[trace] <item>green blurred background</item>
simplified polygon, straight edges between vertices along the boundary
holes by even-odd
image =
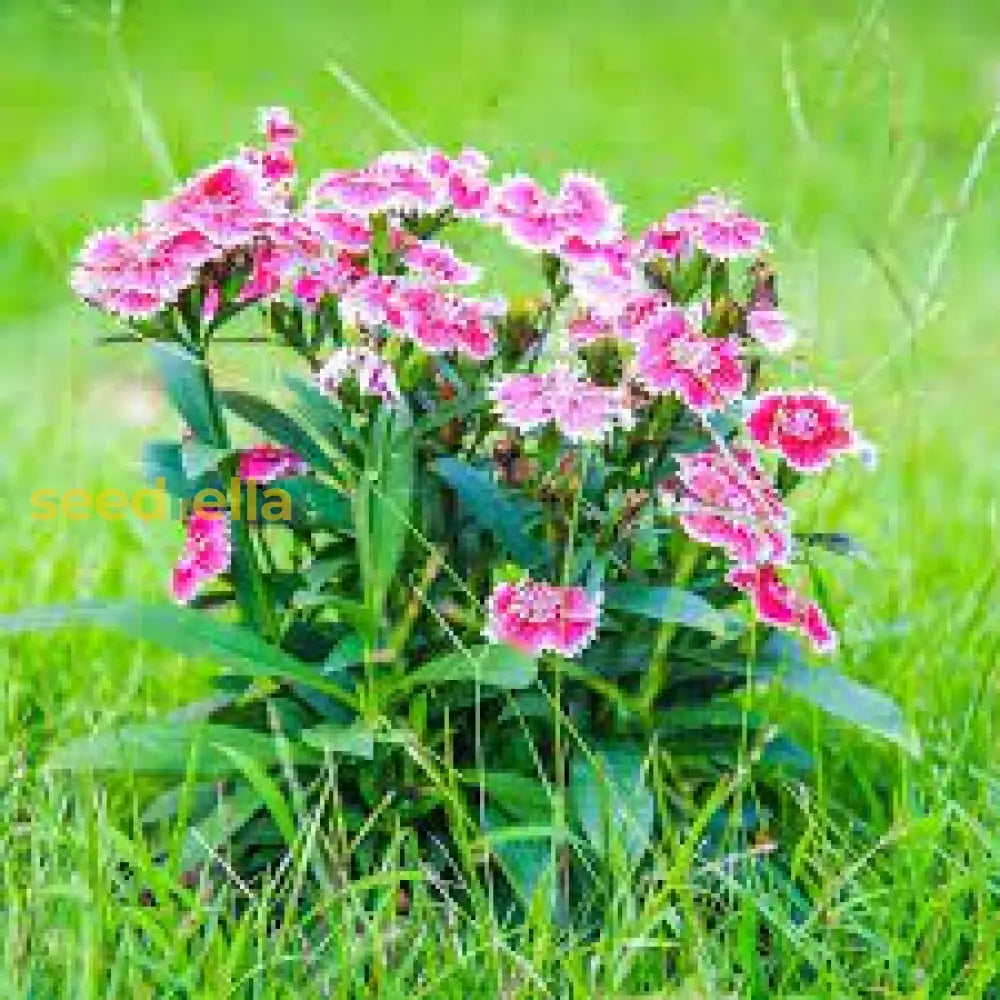
[[[996,702],[998,487],[1000,481],[999,340],[1000,150],[985,162],[965,206],[960,187],[1000,94],[1000,11],[992,0],[866,2],[555,0],[342,3],[260,0],[125,2],[112,38],[106,4],[0,0],[4,127],[0,135],[0,362],[1,602],[4,609],[95,594],[160,598],[178,538],[171,524],[31,521],[27,496],[35,489],[137,487],[140,443],[158,426],[169,425],[140,352],[94,343],[110,324],[73,301],[65,279],[71,257],[86,231],[126,220],[169,184],[170,165],[183,176],[252,137],[258,105],[286,103],[306,129],[300,164],[307,177],[322,166],[358,163],[399,140],[324,69],[331,60],[344,67],[420,139],[452,150],[466,143],[550,181],[570,166],[604,175],[637,227],[711,186],[725,188],[773,225],[773,241],[784,270],[781,298],[803,332],[801,378],[821,382],[856,406],[859,425],[881,447],[882,463],[873,475],[846,464],[801,501],[803,527],[841,528],[856,534],[872,554],[869,565],[829,559],[827,578],[845,634],[845,668],[895,695],[930,746],[959,743],[979,766],[996,760],[991,717]],[[68,731],[174,700],[194,680],[190,666],[105,636],[85,635],[25,639],[5,649],[6,705],[0,721],[8,743],[39,748]],[[909,319],[950,224],[955,230],[929,319],[913,337]],[[837,763],[864,779],[864,759]],[[238,375],[239,355],[225,359]]]

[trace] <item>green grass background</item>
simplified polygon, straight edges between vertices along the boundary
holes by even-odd
[[[997,705],[1000,397],[1000,147],[976,166],[967,201],[961,187],[1000,96],[1000,11],[989,0],[850,2],[619,0],[441,0],[360,4],[257,0],[126,2],[114,43],[102,35],[106,6],[1,0],[0,37],[3,126],[0,141],[0,609],[102,594],[159,599],[178,538],[173,524],[32,521],[28,499],[34,488],[137,488],[139,443],[158,427],[171,427],[140,354],[93,343],[109,324],[73,301],[65,280],[71,255],[89,229],[125,220],[168,184],[168,163],[183,176],[251,137],[257,105],[287,103],[306,130],[300,161],[306,177],[325,165],[357,163],[398,140],[323,68],[339,62],[420,139],[452,150],[466,143],[548,180],[572,166],[604,175],[638,227],[711,185],[739,194],[750,211],[769,220],[782,273],[781,298],[803,332],[801,374],[849,400],[882,459],[874,474],[846,464],[801,499],[803,527],[848,529],[870,550],[870,565],[829,561],[827,576],[844,632],[843,669],[898,698],[926,748],[918,761],[781,701],[779,718],[822,750],[814,802],[817,813],[847,809],[865,835],[813,860],[831,878],[872,847],[856,914],[889,950],[913,959],[927,934],[963,922],[977,944],[953,965],[976,970],[955,989],[984,988],[995,970],[996,930],[962,893],[996,886],[999,875]],[[1,649],[0,746],[7,801],[5,969],[17,997],[27,968],[64,969],[67,995],[103,995],[101,925],[84,917],[95,832],[67,804],[80,792],[40,776],[45,749],[70,734],[158,710],[198,690],[198,667],[106,636],[83,633],[19,640]],[[948,995],[934,974],[936,950],[927,945],[926,980],[912,979],[913,995]],[[691,944],[730,966],[718,983],[746,984],[735,957],[702,941]],[[88,789],[101,817],[129,806]],[[856,955],[830,945],[850,984]],[[962,900],[937,888],[948,872]],[[927,281],[944,246],[940,280]],[[911,322],[923,301],[926,322]]]

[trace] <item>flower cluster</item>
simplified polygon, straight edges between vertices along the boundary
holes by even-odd
[[[794,327],[766,288],[740,300],[735,291],[767,252],[766,227],[720,194],[707,194],[632,237],[624,228],[624,213],[600,181],[580,172],[566,172],[552,190],[523,173],[492,180],[487,156],[468,149],[453,157],[434,149],[384,153],[362,167],[327,171],[299,195],[294,150],[300,132],[284,109],[270,108],[261,113],[261,144],[211,166],[145,209],[136,227],[98,232],[85,243],[73,273],[73,288],[87,301],[160,336],[174,327],[156,325],[176,305],[195,308],[206,337],[220,317],[251,304],[281,307],[317,323],[333,310],[335,341],[325,359],[309,357],[320,390],[346,407],[345,382],[355,382],[359,395],[401,409],[426,398],[409,384],[400,365],[441,378],[442,366],[460,365],[497,425],[526,437],[553,428],[565,448],[610,448],[642,423],[641,444],[655,444],[681,422],[701,436],[700,447],[680,449],[672,481],[633,483],[636,491],[666,496],[682,530],[694,541],[720,549],[732,564],[727,579],[769,626],[799,630],[822,652],[836,640],[819,606],[793,592],[778,573],[796,557],[779,469],[810,475],[826,469],[841,455],[864,450],[847,408],[819,390],[760,390],[760,357],[792,346]],[[600,601],[578,587],[531,582],[499,585],[489,599],[489,637],[534,652],[578,653],[597,633]],[[439,234],[455,219],[494,228],[513,246],[542,256],[547,286],[543,308],[534,318],[528,348],[516,340],[513,316],[501,297],[467,290],[483,280],[483,268],[462,258]],[[174,574],[174,595],[186,601],[228,562],[228,533],[207,515],[189,520],[184,554]],[[240,476],[261,482],[306,471],[297,454],[265,443],[240,455]],[[635,478],[650,469],[625,448],[619,468]]]

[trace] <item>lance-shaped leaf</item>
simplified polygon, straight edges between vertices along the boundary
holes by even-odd
[[[637,615],[661,622],[682,625],[708,632],[720,637],[728,637],[740,633],[742,625],[719,610],[699,595],[680,588],[665,586],[653,586],[637,583],[607,585],[604,591],[603,604],[606,609]]]
[[[329,457],[310,435],[294,419],[265,400],[251,394],[236,390],[227,390],[219,393],[220,400],[226,408],[257,429],[271,442],[290,448],[302,457],[311,467],[335,474],[336,468]]]
[[[156,341],[151,347],[158,366],[166,395],[185,423],[197,439],[208,445],[219,448],[227,447],[225,427],[213,404],[208,371],[202,361],[176,344]]]
[[[538,507],[521,499],[499,485],[488,471],[476,468],[456,458],[446,457],[435,462],[434,469],[456,493],[463,511],[481,528],[491,533],[517,562],[528,569],[546,563],[545,548],[530,536],[527,529],[537,516]]]
[[[480,683],[507,689],[527,688],[537,679],[537,662],[525,653],[506,645],[491,645],[482,645],[444,655],[407,675],[400,683],[400,688],[455,682],[473,682],[478,679]]]
[[[292,680],[324,692],[350,705],[354,699],[315,668],[296,659],[243,627],[220,621],[200,611],[171,605],[82,603],[74,605],[29,609],[0,617],[0,634],[15,634],[36,631],[47,631],[77,625],[91,625],[124,633],[159,645],[183,655],[202,657],[231,674]]]

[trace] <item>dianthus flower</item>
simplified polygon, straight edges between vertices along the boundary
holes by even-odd
[[[786,350],[794,343],[796,338],[795,331],[784,312],[773,308],[754,308],[747,313],[747,330],[750,336],[769,351],[779,352]]]
[[[853,427],[849,409],[821,390],[786,391],[778,389],[762,393],[752,401],[746,421],[747,430],[752,440],[762,447],[780,454],[792,469],[805,473],[815,473],[827,468],[837,455],[860,451],[863,444]]]
[[[191,230],[169,232],[149,226],[132,231],[115,229],[96,232],[84,243],[71,276],[71,285],[78,295],[111,313],[130,319],[148,319],[176,301],[181,292],[193,283],[200,267],[214,252],[212,245],[201,233]]]
[[[210,166],[179,186],[167,199],[146,204],[144,211],[146,221],[163,227],[170,231],[193,230],[202,234],[218,247],[226,249],[250,244],[256,236],[281,216],[282,206],[274,191],[269,190],[255,165],[240,159],[229,159]]]
[[[353,376],[362,395],[375,396],[392,405],[398,403],[402,398],[393,367],[372,349],[362,346],[340,347],[333,353],[316,376],[318,386],[324,394],[335,395],[345,378]]]
[[[409,272],[416,277],[441,284],[458,285],[472,284],[479,280],[482,272],[480,268],[461,259],[448,245],[432,240],[414,242],[404,251],[403,260]]]
[[[696,541],[723,548],[728,557],[740,566],[785,562],[790,552],[789,515],[780,495],[748,449],[734,449],[728,455],[711,448],[704,452],[678,455],[680,491],[673,499],[678,506],[680,524],[688,535]]]
[[[636,371],[642,382],[653,391],[677,394],[692,410],[706,412],[722,408],[740,397],[745,390],[747,378],[739,359],[740,345],[735,339],[707,337],[697,330],[686,312],[678,307],[657,310],[651,318],[641,325],[641,338],[636,360]]]
[[[267,483],[279,478],[303,474],[308,468],[304,460],[292,449],[282,446],[267,444],[259,444],[240,451],[239,456],[238,475],[241,480],[247,481],[252,480],[259,483]]]
[[[527,581],[519,584],[503,583],[496,586],[488,601],[488,614],[485,634],[491,642],[508,644],[533,656],[550,651],[569,657],[577,656],[597,635],[600,612],[600,599],[592,597],[581,587],[560,587],[545,583]]]
[[[197,509],[190,514],[185,527],[185,543],[180,557],[172,572],[170,589],[174,600],[180,603],[188,603],[194,598],[204,585],[229,569],[231,554],[230,529],[228,515],[221,510]]]
[[[542,374],[515,374],[504,376],[494,388],[493,394],[502,423],[526,433],[550,422],[554,423],[566,438],[573,442],[601,440],[615,425],[630,426],[631,416],[620,387],[601,387],[577,376],[564,364]]]
[[[755,254],[765,247],[765,226],[757,220],[742,213],[737,203],[716,193],[701,195],[692,206],[669,214],[655,229],[650,239],[653,243],[666,241],[669,247],[673,232],[678,234],[718,260],[728,260]]]
[[[837,637],[819,604],[805,598],[778,577],[775,567],[771,565],[760,566],[735,568],[729,572],[727,579],[730,584],[747,595],[759,620],[774,627],[801,632],[807,639],[818,653],[831,653],[837,646]]]

